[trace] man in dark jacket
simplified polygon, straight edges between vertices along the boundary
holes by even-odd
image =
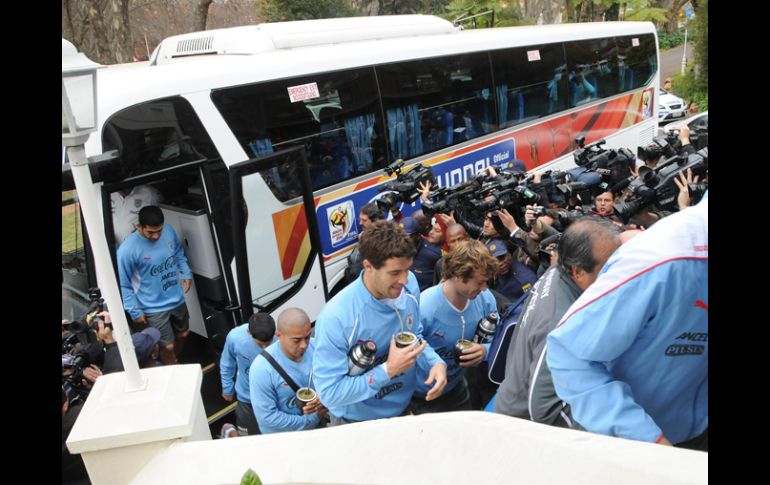
[[[557,324],[568,308],[597,277],[600,270],[612,253],[620,246],[619,231],[616,226],[607,221],[594,218],[582,218],[570,225],[561,238],[558,248],[558,264],[549,268],[537,282],[532,290],[507,351],[505,377],[499,388],[494,408],[494,412],[554,425],[573,427],[568,408],[564,405],[556,394],[544,356],[547,335]]]

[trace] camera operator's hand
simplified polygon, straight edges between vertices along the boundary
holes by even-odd
[[[485,169],[489,176],[489,177],[493,178],[497,176],[497,172],[495,168],[491,165],[485,168]]]
[[[498,210],[493,213],[499,217],[504,226],[511,232],[514,232],[518,227],[515,221],[513,216],[509,213],[507,209],[501,209],[503,210]]]
[[[685,176],[685,171],[680,171],[674,179],[674,181],[679,189],[679,193],[677,199],[679,210],[682,210],[690,206],[691,202],[688,185],[691,183],[697,183],[699,178],[697,175],[693,180],[691,168],[687,168]]]
[[[454,211],[452,211],[448,214],[435,214],[435,217],[440,218],[444,224],[445,227],[448,227],[453,224],[456,224],[456,221],[454,217]]]
[[[690,138],[690,134],[691,134],[690,130],[688,126],[684,124],[680,125],[671,128],[679,130],[679,138],[681,142],[682,146],[686,145],[691,143]]]
[[[191,287],[191,279],[182,279],[181,282],[181,286],[184,291],[184,293],[188,293]]]
[[[533,183],[537,184],[541,183],[542,177],[542,172],[537,172],[533,174]]]
[[[424,182],[420,183],[419,189],[418,190],[420,194],[420,198],[421,202],[430,202],[428,196],[429,193],[431,188],[431,183],[428,179]]]
[[[83,377],[82,384],[89,387],[93,385],[97,379],[99,377],[103,375],[101,370],[96,365],[92,364],[88,367],[83,369]]]
[[[532,228],[536,220],[536,218],[534,214],[534,206],[528,205],[526,207],[525,216],[524,214],[525,223],[531,228]]]
[[[101,319],[97,323],[97,338],[103,341],[105,345],[115,342],[112,332],[112,326],[107,324],[111,324],[111,320],[110,316],[108,312],[104,311],[96,315]]]

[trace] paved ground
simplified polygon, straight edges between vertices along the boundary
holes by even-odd
[[[682,56],[684,51],[684,43],[674,48],[660,52],[660,60],[661,64],[660,73],[661,86],[666,77],[669,77],[676,73],[680,72]],[[687,49],[687,59],[689,63],[692,60],[693,56],[693,45],[688,42]]]

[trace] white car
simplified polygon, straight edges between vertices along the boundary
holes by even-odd
[[[659,122],[664,121],[668,122],[669,121],[685,117],[687,113],[687,106],[682,98],[676,96],[661,89],[659,89],[659,98],[658,103],[659,115]]]

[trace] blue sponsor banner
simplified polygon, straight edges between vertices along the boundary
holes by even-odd
[[[350,227],[344,234],[340,232],[339,217],[340,212],[347,213],[350,221],[356,225],[357,214],[361,206],[381,197],[385,192],[378,191],[379,187],[396,179],[392,178],[380,184],[372,186],[339,199],[319,205],[316,212],[324,256],[329,256],[357,242],[357,233],[361,231],[361,227]],[[515,157],[515,139],[511,137],[506,139],[457,156],[430,166],[439,187],[448,187],[463,182],[488,166],[497,166],[513,161]],[[400,209],[404,215],[408,215],[420,208],[419,200],[411,204],[401,204]],[[336,219],[330,216],[336,214]]]

